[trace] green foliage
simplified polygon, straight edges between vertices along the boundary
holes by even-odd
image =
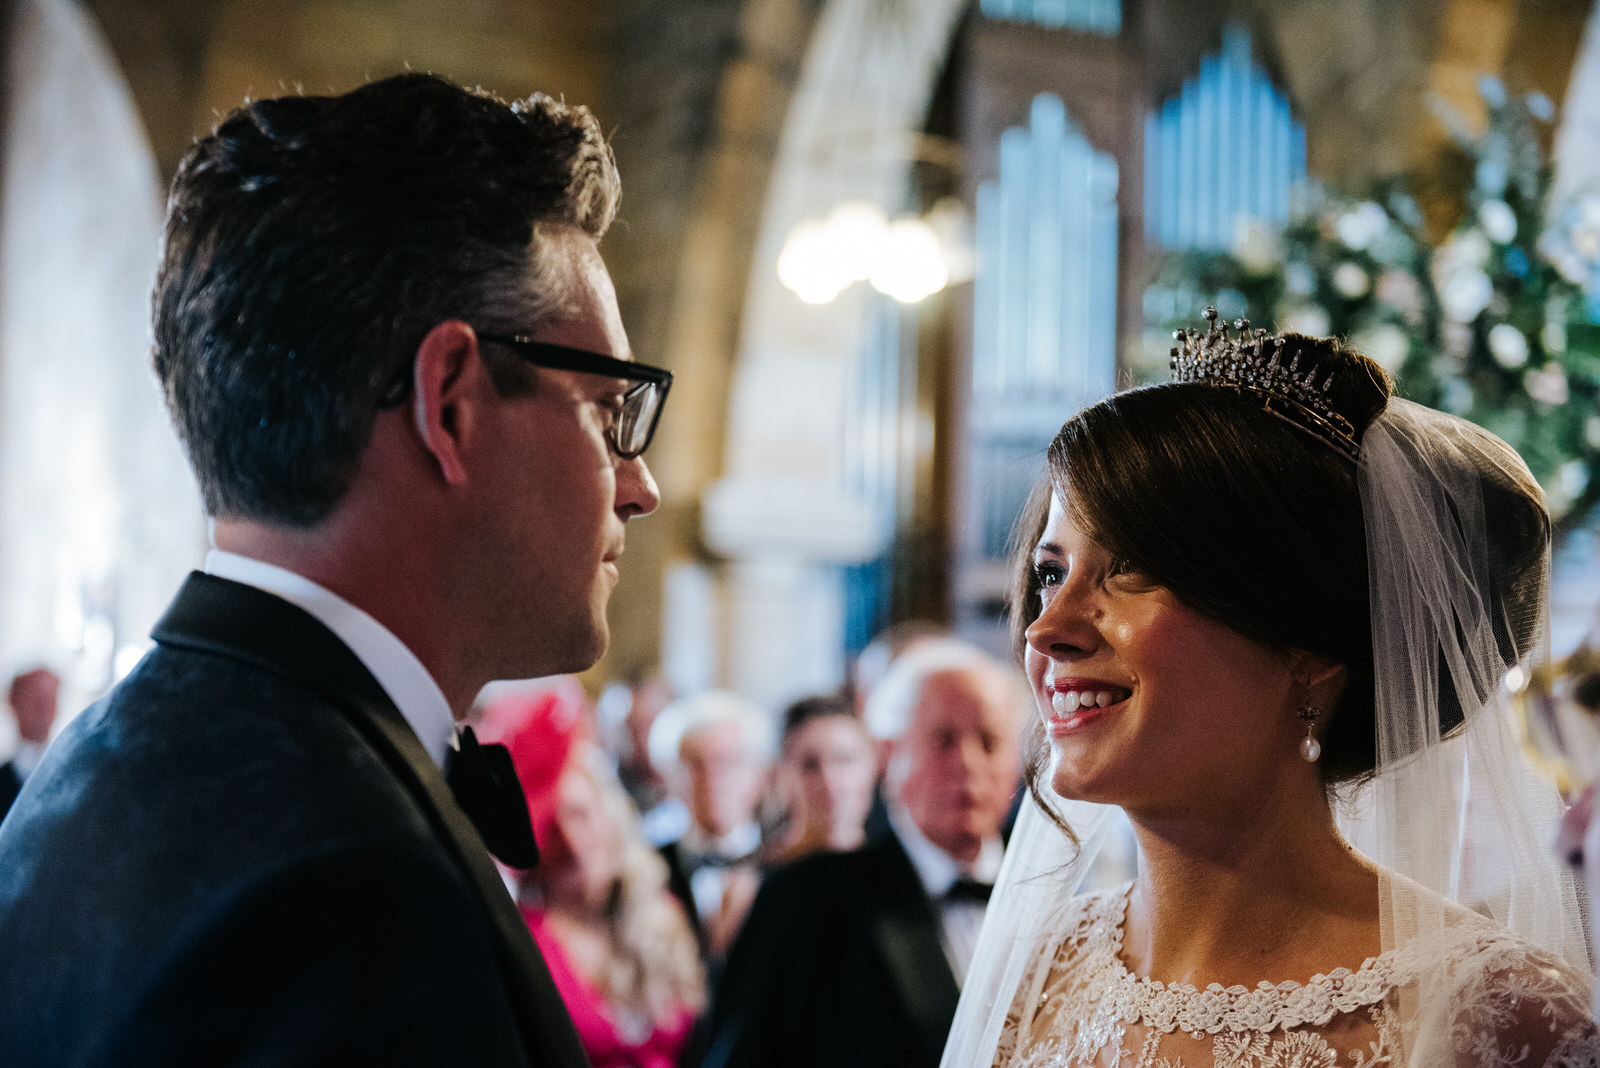
[[[1469,134],[1464,123],[1445,116],[1463,150],[1462,162],[1471,169],[1466,215],[1437,248],[1425,239],[1421,214],[1401,179],[1356,197],[1318,188],[1305,191],[1291,223],[1281,229],[1243,220],[1230,251],[1172,253],[1146,295],[1147,339],[1136,375],[1162,380],[1171,329],[1194,325],[1208,303],[1229,319],[1244,317],[1272,329],[1341,336],[1395,374],[1400,395],[1465,417],[1497,433],[1519,451],[1544,487],[1553,516],[1573,522],[1589,514],[1600,497],[1600,194],[1563,205],[1547,205],[1550,171],[1540,151],[1536,126],[1552,117],[1549,101],[1539,95],[1509,96],[1496,81],[1481,83],[1490,119],[1483,133]]]

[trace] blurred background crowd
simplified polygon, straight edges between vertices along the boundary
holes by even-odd
[[[675,697],[656,674],[609,686],[593,703],[575,678],[491,686],[475,713],[479,735],[508,745],[531,813],[541,861],[527,872],[502,869],[596,1064],[755,1064],[765,1041],[783,1043],[790,1027],[826,1018],[853,1041],[869,1033],[904,1057],[921,1044],[925,1059],[936,1060],[1020,795],[1018,758],[1027,694],[1010,667],[928,621],[910,621],[876,636],[855,662],[848,686],[795,701],[774,718],[757,703],[725,689]],[[887,937],[904,952],[930,946],[934,971],[926,977],[945,997],[910,991],[877,972],[879,938],[860,936],[902,895],[906,915]],[[862,895],[837,922],[809,923],[773,904],[743,932],[767,873],[790,868],[788,905],[818,909],[817,876]],[[891,857],[883,882],[796,863],[824,853]],[[822,1012],[830,992],[852,982],[883,983],[879,1011]],[[794,943],[852,944],[857,966],[823,952],[812,962]],[[1130,876],[1131,851],[1111,849],[1102,867],[1105,880]],[[932,1016],[931,1034],[906,1033],[905,1004]],[[764,998],[781,976],[804,994],[789,999]],[[742,1037],[743,1045],[731,1060],[726,1048]],[[800,1064],[814,1061],[788,1045]]]

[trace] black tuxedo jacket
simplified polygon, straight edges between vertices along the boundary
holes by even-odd
[[[704,1033],[704,1068],[937,1068],[958,999],[958,985],[943,950],[937,913],[899,840],[891,833],[853,853],[816,854],[776,871],[767,877],[732,951]]]
[[[584,1066],[586,1057],[542,960],[482,843],[409,726],[356,656],[316,619],[284,600],[232,581],[192,574],[154,633],[158,645],[123,683],[67,726],[25,786],[0,833],[0,1065],[250,1065],[316,1064]]]

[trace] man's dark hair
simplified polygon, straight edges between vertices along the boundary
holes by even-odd
[[[785,708],[783,715],[782,744],[786,747],[799,729],[813,720],[829,716],[842,716],[860,722],[853,703],[844,692],[805,697],[792,703]]]
[[[232,113],[181,161],[170,191],[163,258],[154,290],[155,367],[210,514],[305,527],[324,519],[344,494],[371,433],[380,394],[408,365],[422,339],[439,322],[459,318],[486,332],[527,333],[540,321],[562,315],[567,297],[564,273],[542,256],[547,225],[576,227],[599,239],[614,217],[619,189],[612,153],[589,110],[537,95],[511,106],[482,91],[468,91],[429,74],[407,73],[336,96],[294,96],[252,102]],[[489,369],[503,394],[528,388],[529,369],[502,353]]]

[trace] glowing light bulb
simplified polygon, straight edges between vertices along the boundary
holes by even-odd
[[[887,238],[889,225],[883,210],[875,204],[862,200],[851,200],[840,203],[831,210],[824,225],[835,261],[833,270],[850,282],[867,280]]]
[[[895,221],[888,227],[885,240],[870,274],[871,284],[879,291],[903,303],[915,303],[942,289],[948,283],[949,273],[940,246],[938,236],[928,224],[919,219],[908,218]]]
[[[837,296],[849,283],[837,270],[832,242],[824,225],[816,220],[807,220],[798,224],[790,231],[777,261],[777,271],[781,282],[802,300],[811,304],[826,304]]]

